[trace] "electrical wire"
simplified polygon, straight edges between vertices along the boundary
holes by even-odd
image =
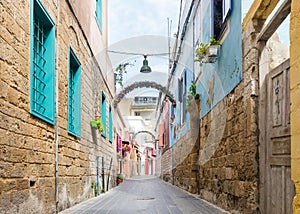
[[[170,52],[162,53],[146,54],[139,53],[129,52],[121,51],[107,50],[107,52],[119,54],[130,55],[134,55],[138,56],[136,55],[145,56],[157,56],[168,55],[169,53]]]

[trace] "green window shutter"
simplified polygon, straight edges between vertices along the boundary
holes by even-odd
[[[112,109],[110,105],[109,107],[109,141],[112,142],[113,138],[113,128],[112,125],[113,127],[112,114]]]
[[[68,91],[68,129],[69,133],[77,137],[81,137],[81,65],[78,59],[75,54],[71,48],[69,48],[69,64]]]
[[[104,93],[102,91],[102,98],[101,113],[101,117],[104,129],[104,131],[102,133],[103,136],[106,137],[106,98]]]
[[[54,124],[54,119],[55,87],[55,25],[51,18],[39,0],[31,0],[30,27],[30,112],[35,116],[51,124]]]
[[[96,19],[99,26],[101,33],[102,31],[102,0],[96,0]]]

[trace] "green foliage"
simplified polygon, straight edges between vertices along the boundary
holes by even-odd
[[[93,181],[92,184],[92,189],[93,187],[95,197],[98,196],[98,192],[97,183]]]
[[[206,50],[209,44],[209,43],[206,44],[202,43],[198,43],[198,47],[197,47],[195,52],[196,56],[195,62],[196,61],[200,62],[201,66],[202,65],[202,61],[204,58],[206,54]]]
[[[203,43],[198,43],[198,46],[195,51],[196,59],[194,60],[200,63],[200,65],[202,65],[203,61],[204,57],[205,59],[207,48],[210,46],[220,45],[220,41],[212,37],[210,37],[210,42],[205,44]]]
[[[210,39],[209,46],[216,45],[221,45],[220,41],[212,37],[210,37]]]
[[[192,83],[189,89],[189,94],[191,94],[193,96],[197,95],[196,94],[196,83],[192,82]]]
[[[116,79],[118,83],[122,88],[123,86],[123,74],[126,74],[127,72],[126,68],[130,65],[131,66],[135,65],[130,63],[126,62],[128,63],[119,64],[117,68],[116,69],[117,79]]]
[[[91,121],[91,125],[93,128],[97,128],[100,133],[102,133],[104,131],[104,127],[102,122],[100,118],[101,117],[97,117]]]
[[[188,99],[186,99],[186,104],[187,108],[189,106],[191,101],[194,97],[194,99],[199,99],[199,93],[198,95],[196,91],[196,87],[197,87],[195,82],[192,82],[188,92]]]

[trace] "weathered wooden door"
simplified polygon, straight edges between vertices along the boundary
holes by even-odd
[[[287,60],[267,75],[266,80],[262,88],[264,92],[261,98],[261,106],[260,123],[261,127],[260,140],[260,191],[261,195],[260,200],[260,208],[262,213],[269,214],[292,214],[292,201],[295,193],[293,183],[291,179],[291,164],[290,121],[290,108],[289,85],[289,60]]]

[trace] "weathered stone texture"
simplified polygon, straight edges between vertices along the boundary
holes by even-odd
[[[180,138],[177,142],[170,150],[173,150],[173,155],[174,179],[174,184],[192,193],[198,193],[199,179],[199,165],[198,167],[199,154],[198,149],[199,151],[199,121],[198,116],[200,112],[199,111],[200,100],[195,100],[193,99],[190,104],[188,110],[190,114],[190,129],[184,136]]]
[[[252,22],[245,31],[243,37],[243,81],[213,109],[208,115],[201,119],[200,160],[202,160],[204,154],[203,150],[207,149],[207,145],[219,143],[215,151],[211,157],[207,158],[207,162],[200,162],[200,197],[211,202],[224,209],[234,213],[256,213],[258,209],[258,126],[257,110],[258,80],[258,50],[255,41],[256,35],[253,31],[256,24]],[[216,134],[214,137],[208,137],[210,133],[223,131],[216,129],[215,122],[223,120],[225,114],[225,127],[220,139]]]
[[[55,126],[38,119],[30,114],[29,98],[30,57],[29,53],[30,47],[30,0],[18,1],[0,1],[0,42],[1,46],[0,55],[0,160],[0,213],[54,213],[56,209],[55,194]],[[105,161],[105,189],[107,180],[110,159],[113,158],[111,177],[109,188],[114,185],[116,167],[115,152],[115,145],[108,141],[108,128],[106,139],[96,132],[92,135],[90,122],[94,115],[96,107],[100,105],[100,92],[104,91],[107,101],[107,112],[113,98],[103,78],[86,39],[74,15],[70,9],[67,1],[60,1],[60,20],[58,20],[58,6],[56,1],[40,0],[57,26],[56,49],[58,85],[58,160],[59,166],[58,171],[59,179],[58,194],[59,192],[58,210],[65,209],[75,204],[94,196],[94,192],[91,186],[96,180],[96,157],[100,157],[99,166],[99,172],[101,172],[101,156]],[[82,65],[82,99],[82,136],[79,140],[68,133],[68,46],[71,46]]]
[[[171,182],[172,180],[172,155],[172,151],[173,150],[169,149],[168,150],[167,149],[163,155],[162,154],[161,161],[162,175],[162,179],[168,182]]]

